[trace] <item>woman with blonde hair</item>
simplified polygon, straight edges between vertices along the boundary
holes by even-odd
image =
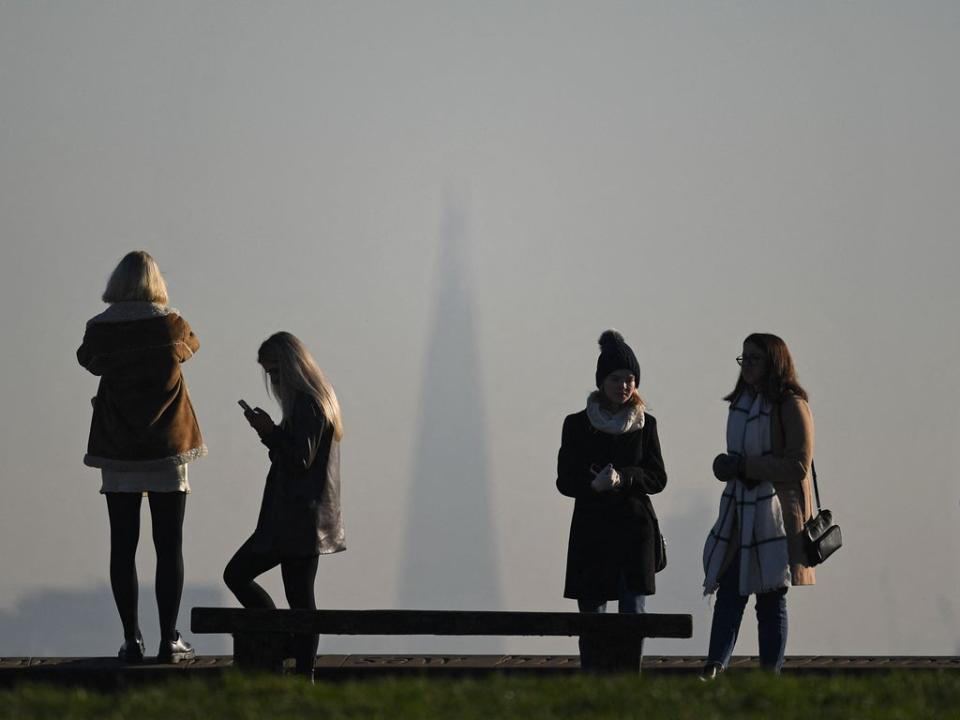
[[[102,470],[101,492],[106,496],[110,522],[110,574],[112,590],[126,637],[118,655],[125,662],[142,662],[145,649],[138,621],[138,583],[135,558],[139,535],[142,495],[148,495],[157,560],[156,591],[161,633],[158,661],[175,662],[193,657],[194,651],[175,628],[183,585],[182,530],[188,484],[187,463],[207,453],[180,366],[199,349],[199,340],[177,310],[167,306],[168,292],[156,261],[145,251],[128,252],[111,274],[102,298],[110,307],[89,321],[77,357],[81,365],[100,378],[92,418],[85,464]]]
[[[268,338],[259,348],[257,360],[265,374],[269,390],[279,402],[282,414],[281,423],[275,424],[267,412],[259,408],[245,410],[245,417],[268,449],[270,463],[257,525],[253,534],[238,550],[225,568],[224,581],[245,608],[275,608],[274,600],[254,579],[275,566],[280,565],[286,598],[291,608],[316,609],[315,584],[319,555],[338,552],[346,549],[340,509],[340,443],[343,433],[339,404],[333,388],[303,343],[289,332],[278,332]],[[319,636],[307,637],[292,648],[298,674],[312,678]]]

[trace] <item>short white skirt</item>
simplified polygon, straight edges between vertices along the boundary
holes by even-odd
[[[177,466],[155,470],[120,471],[103,468],[101,493],[130,493],[141,492],[145,494],[151,492],[191,492],[188,480],[188,464],[182,464]]]

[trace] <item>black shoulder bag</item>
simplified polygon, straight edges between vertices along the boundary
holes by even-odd
[[[817,510],[817,514],[805,523],[802,532],[805,553],[807,557],[807,565],[812,567],[822,563],[838,549],[842,546],[842,537],[840,527],[834,524],[831,511],[821,507],[815,464],[811,458],[811,466]],[[778,403],[777,407],[781,425],[781,431],[784,448],[786,445],[786,435],[782,417],[782,404]]]
[[[818,513],[804,524],[803,536],[808,566],[815,566],[823,562],[838,549],[842,546],[842,538],[841,531],[838,525],[833,524],[832,514],[830,510],[821,508],[815,464],[811,461],[811,467]]]

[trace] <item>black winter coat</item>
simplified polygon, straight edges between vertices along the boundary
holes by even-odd
[[[345,534],[341,518],[340,497],[340,465],[339,442],[335,440],[333,426],[327,422],[320,407],[312,397],[302,393],[297,396],[291,417],[262,440],[269,450],[271,465],[266,481],[257,527],[253,536],[258,550],[283,557],[298,557],[337,552],[345,549]]]
[[[619,578],[624,575],[627,589],[634,593],[650,595],[655,593],[655,535],[656,517],[649,496],[664,490],[667,480],[658,437],[656,419],[647,413],[643,429],[617,435],[605,433],[593,428],[585,410],[566,417],[563,426],[561,447],[559,452],[557,486],[562,494],[576,499],[570,530],[564,597],[577,599],[612,600],[619,598]],[[601,468],[611,463],[621,476],[622,484],[616,489],[601,494],[590,487],[595,474],[589,468]]]

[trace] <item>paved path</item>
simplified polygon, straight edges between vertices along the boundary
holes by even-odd
[[[579,657],[567,655],[385,655],[318,655],[316,667],[317,678],[325,680],[355,679],[419,673],[434,677],[466,676],[498,672],[518,674],[541,674],[570,673],[579,671]],[[232,667],[232,656],[200,656],[194,660],[176,665],[161,665],[148,661],[139,665],[125,665],[112,658],[0,658],[0,687],[28,681],[52,681],[61,684],[77,684],[108,689],[158,681],[178,677],[212,677]],[[940,656],[795,656],[787,658],[783,672],[790,674],[823,673],[833,674],[885,672],[896,670],[960,670],[960,657]],[[678,674],[695,675],[703,665],[703,656],[650,656],[643,659],[643,673],[654,675]],[[734,657],[730,670],[757,668],[757,657]]]

